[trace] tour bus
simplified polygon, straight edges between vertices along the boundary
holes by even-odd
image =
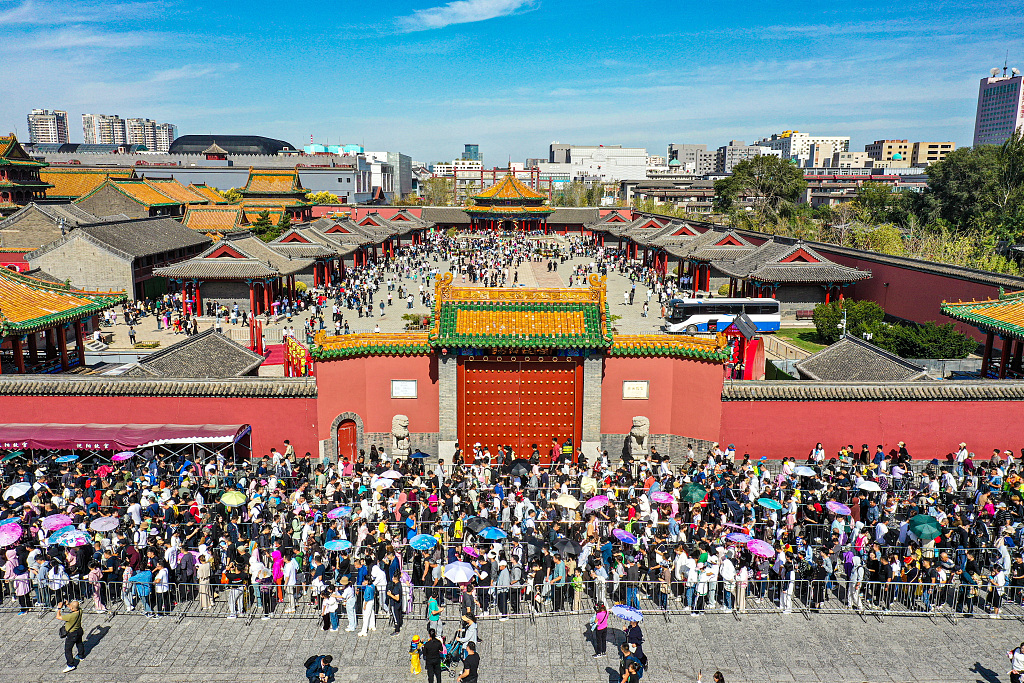
[[[780,329],[780,316],[779,301],[769,298],[723,298],[701,299],[685,298],[670,300],[666,305],[664,330],[670,333],[678,333],[715,332],[724,330],[738,314],[745,313],[761,332],[774,332]]]

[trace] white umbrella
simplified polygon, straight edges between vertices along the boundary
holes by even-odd
[[[27,482],[20,482],[9,487],[4,491],[3,496],[4,499],[11,498],[19,498],[27,493],[33,486]]]
[[[813,477],[818,476],[814,469],[808,466],[802,466],[795,468],[794,475],[805,477]]]
[[[578,508],[580,504],[578,500],[573,496],[569,494],[562,494],[552,502],[557,505],[572,509]]]
[[[879,484],[873,481],[866,480],[861,482],[858,486],[861,490],[875,492],[880,492],[881,488]]]
[[[385,488],[391,488],[394,484],[394,480],[389,478],[383,477],[378,478],[374,478],[371,482],[370,489],[376,489],[380,487]]]
[[[470,563],[460,562],[452,562],[444,567],[444,577],[453,583],[467,583],[476,575],[476,571]]]
[[[395,479],[399,479],[403,476],[400,473],[394,470],[389,470],[379,475],[380,478]]]

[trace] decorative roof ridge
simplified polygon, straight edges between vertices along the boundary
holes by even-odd
[[[808,380],[779,381],[769,380],[726,381],[723,387],[722,401],[924,401],[958,401],[962,400],[985,401],[1009,400],[1024,401],[1024,382],[1004,380],[993,381],[979,380],[916,380],[896,382],[819,382]]]
[[[82,396],[101,395],[218,397],[228,395],[274,398],[317,397],[316,377],[287,378],[275,377],[247,377],[207,379],[185,378],[143,378],[96,375],[63,375],[0,375],[0,395],[77,395]]]
[[[369,354],[388,355],[428,355],[432,350],[428,340],[428,334],[424,332],[374,333],[362,333],[343,335],[328,335],[324,330],[316,334],[309,354],[316,360],[328,360]]]
[[[76,289],[65,283],[58,283],[28,275],[10,269],[4,268],[0,270],[0,274],[4,277],[20,281],[29,286],[36,286],[50,290],[57,290],[63,293],[69,293],[90,296],[97,296],[106,297],[126,294],[123,290],[110,291],[106,292]]]
[[[189,336],[182,340],[142,357],[139,363],[144,365],[153,361],[181,351],[181,350],[198,343],[211,339],[216,339],[221,343],[236,351],[241,351],[253,358],[257,359],[246,368],[245,373],[260,366],[266,360],[264,356],[257,354],[250,349],[211,327],[203,332]]]

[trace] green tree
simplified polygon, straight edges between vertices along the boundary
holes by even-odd
[[[871,223],[883,223],[890,220],[896,201],[892,186],[884,183],[876,182],[866,182],[857,190],[857,197],[853,203],[856,208],[861,219]]]
[[[235,188],[231,188],[219,192],[224,199],[232,203],[237,203],[241,201],[243,197],[239,189]]]
[[[877,329],[884,317],[884,310],[876,303],[872,301],[856,301],[848,299],[844,299],[817,305],[814,310],[813,319],[821,343],[831,344],[838,340],[843,334],[842,326],[844,309],[846,313],[846,332],[850,335],[862,336],[865,332],[874,333]]]
[[[715,182],[715,204],[717,209],[727,211],[735,205],[737,199],[742,195],[750,199],[756,212],[763,221],[777,222],[780,210],[784,204],[795,204],[807,187],[802,170],[790,162],[775,156],[765,155],[742,161],[733,168],[732,176]]]
[[[265,241],[270,241],[264,237],[264,236],[273,230],[274,227],[268,210],[264,210],[257,215],[257,219],[250,226],[251,232]]]
[[[292,221],[291,220],[291,215],[286,211],[282,213],[277,224],[277,229],[278,235],[282,234],[291,228]]]
[[[454,202],[454,182],[453,178],[438,177],[428,179],[423,183],[422,190],[422,195],[426,205],[433,206],[451,206]]]
[[[339,204],[340,200],[337,195],[326,191],[322,191],[318,192],[310,192],[305,195],[306,200],[314,204],[321,205]]]
[[[899,324],[882,326],[873,336],[872,342],[885,349],[903,358],[927,358],[931,359],[952,358],[965,358],[977,348],[977,342],[972,338],[958,331],[952,323],[940,324],[933,322],[927,322],[920,325],[905,325]]]

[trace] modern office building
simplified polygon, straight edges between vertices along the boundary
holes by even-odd
[[[33,109],[27,118],[30,142],[35,143],[65,144],[69,142],[68,121],[67,111],[39,109]]]
[[[872,143],[865,146],[865,151],[870,159],[878,161],[909,161],[912,154],[912,144],[906,139],[895,139],[893,140],[877,140]]]
[[[555,142],[549,146],[549,164],[539,166],[546,173],[556,173],[567,171],[574,180],[583,180],[587,182],[618,182],[622,180],[641,180],[646,178],[648,154],[646,148],[634,148],[617,145],[572,145]]]
[[[755,145],[746,145],[742,140],[732,140],[726,145],[719,147],[716,153],[714,173],[732,173],[733,168],[741,162],[764,154],[768,152],[768,148]]]
[[[814,136],[797,131],[787,130],[755,142],[756,146],[767,147],[780,153],[782,158],[794,161],[802,167],[815,167],[818,161],[832,157],[837,152],[849,152],[850,136]]]
[[[669,166],[677,166],[686,172],[702,176],[710,174],[715,172],[717,151],[707,151],[707,144],[669,144],[667,152]]]
[[[943,160],[950,152],[954,151],[956,147],[954,142],[950,141],[943,142],[914,142],[911,153],[911,166],[916,167],[923,167]]]
[[[1006,141],[1013,132],[1024,127],[1024,79],[1018,69],[1013,67],[1008,73],[1005,65],[1000,76],[999,69],[993,68],[990,76],[980,81],[973,146],[992,144],[999,145]]]
[[[461,158],[467,160],[478,161],[482,163],[483,159],[479,151],[479,145],[467,143],[464,148],[464,152]]]

